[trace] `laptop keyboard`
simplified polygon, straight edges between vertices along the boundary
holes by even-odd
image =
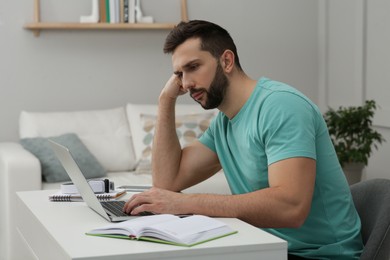
[[[123,213],[123,208],[126,202],[122,200],[117,200],[119,201],[114,200],[112,201],[101,201],[100,203],[102,204],[103,208],[107,210],[116,216],[130,216],[124,212]],[[143,216],[154,215],[154,213],[145,211],[139,214],[139,216]]]
[[[108,210],[116,216],[128,216],[124,211],[123,213],[123,208],[125,204],[125,201],[121,200],[117,200],[119,201],[102,201],[101,203],[104,209]]]

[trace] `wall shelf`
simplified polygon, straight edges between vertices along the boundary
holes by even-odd
[[[29,23],[24,26],[24,28],[31,30],[82,30],[87,29],[85,30],[96,29],[172,29],[176,24],[164,23],[154,23],[150,24],[144,23],[136,23],[132,24],[126,23],[118,23],[114,24],[104,23],[63,23],[41,22],[34,23]]]
[[[50,22],[40,22],[40,0],[34,0],[34,22],[29,23],[25,24],[24,28],[33,31],[35,36],[39,36],[41,30],[162,30],[171,29],[176,25],[173,23],[72,23]],[[181,0],[181,21],[188,21],[187,4],[186,0]]]

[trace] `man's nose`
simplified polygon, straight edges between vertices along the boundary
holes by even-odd
[[[182,85],[185,90],[189,90],[195,86],[194,82],[189,77],[185,75],[183,75],[182,80]]]

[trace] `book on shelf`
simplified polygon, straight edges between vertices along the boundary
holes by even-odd
[[[129,0],[123,0],[123,21],[124,23],[128,23],[129,21],[128,17],[129,13],[129,8],[128,10],[129,4]]]
[[[135,12],[135,0],[129,0],[128,9],[128,23],[134,23],[136,22],[135,15],[136,15]]]
[[[117,23],[116,6],[117,5],[116,2],[118,1],[114,0],[109,0],[109,7],[110,23]]]
[[[99,13],[100,19],[99,19],[101,23],[105,23],[107,22],[107,18],[106,13],[107,12],[106,7],[106,0],[99,0]]]
[[[124,0],[120,0],[119,3],[119,21],[120,23],[124,23]]]
[[[110,0],[110,23],[124,23],[124,0]]]
[[[201,215],[194,215],[183,217],[181,217],[169,214],[163,214],[157,215],[139,217],[119,223],[110,224],[102,227],[94,229],[86,233],[87,235],[96,236],[145,241],[154,242],[179,246],[191,247],[203,243],[237,233],[237,232],[223,222],[213,218]]]
[[[60,192],[62,191],[57,191],[59,192],[49,195],[49,199],[50,201],[63,202],[78,202],[83,201],[83,200],[80,194],[76,193],[70,193],[72,194],[64,193]],[[126,190],[115,190],[108,193],[95,193],[96,196],[99,200],[104,201],[116,199],[126,194]]]
[[[110,0],[105,0],[106,17],[106,23],[110,23],[111,22],[110,11]]]

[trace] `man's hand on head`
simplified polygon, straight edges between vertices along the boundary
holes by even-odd
[[[186,94],[189,91],[185,89],[184,90],[182,83],[180,76],[181,75],[173,74],[172,75],[166,83],[161,93],[162,96],[163,94],[167,97],[174,99],[176,99],[178,96]]]

